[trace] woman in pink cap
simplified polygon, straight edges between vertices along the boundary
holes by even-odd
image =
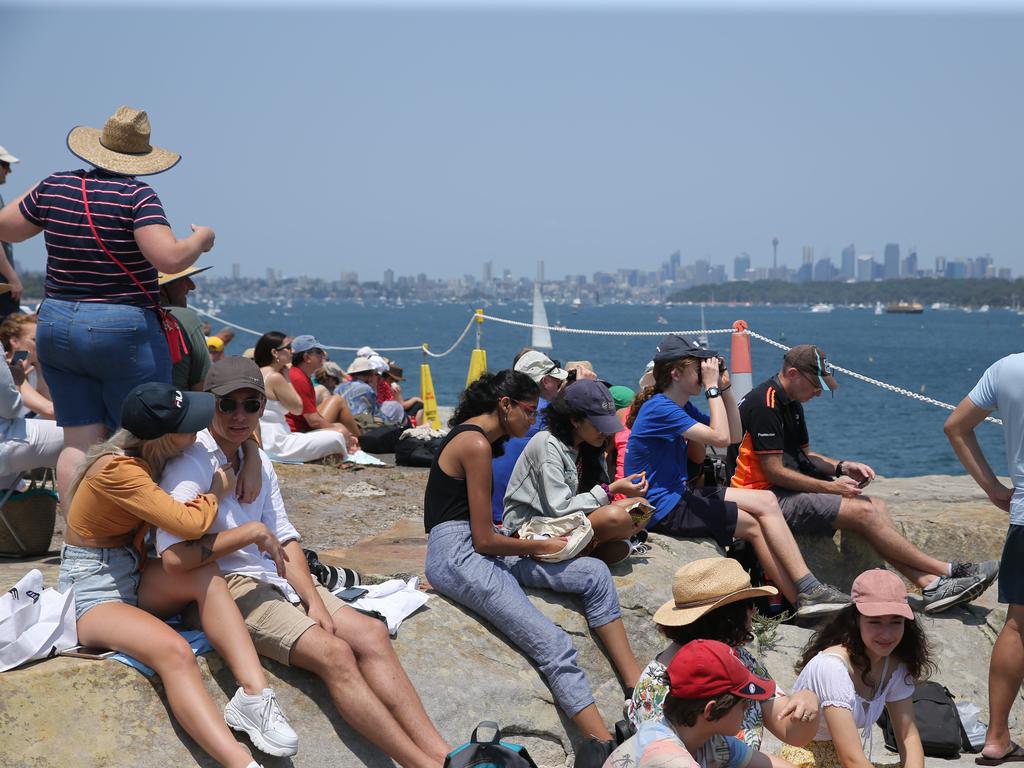
[[[854,581],[851,592],[853,603],[839,613],[810,639],[797,666],[798,676],[793,689],[815,691],[821,703],[818,732],[806,749],[784,746],[780,756],[803,768],[851,768],[871,765],[872,727],[884,708],[889,712],[903,768],[924,768],[924,752],[914,718],[911,698],[917,681],[927,678],[934,670],[928,642],[909,605],[904,581],[893,572],[874,568],[863,573]]]

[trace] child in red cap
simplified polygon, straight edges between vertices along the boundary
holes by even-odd
[[[819,697],[822,709],[817,733],[806,749],[784,746],[781,755],[802,768],[834,768],[851,765],[871,765],[872,727],[884,708],[889,713],[904,768],[924,768],[924,753],[913,715],[912,698],[916,681],[927,678],[934,668],[925,635],[914,619],[914,613],[908,603],[905,583],[896,573],[882,569],[873,569],[860,574],[854,582],[851,591],[853,602],[810,638],[797,667],[799,674],[793,690],[813,690]]]
[[[751,701],[763,701],[772,697],[775,691],[774,681],[755,676],[744,666],[731,647],[718,641],[698,639],[685,644],[674,657],[668,667],[669,691],[664,701],[662,717],[642,722],[636,734],[619,746],[604,763],[604,768],[724,768],[785,768],[789,763],[753,750],[744,742],[732,735],[739,731],[745,710]]]

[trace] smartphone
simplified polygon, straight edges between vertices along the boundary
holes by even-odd
[[[108,649],[90,646],[78,645],[63,651],[60,651],[58,655],[79,658],[97,660],[106,659],[116,654],[116,651]]]
[[[28,351],[24,350],[19,350],[13,353],[12,360],[12,364],[21,363],[26,362],[28,355]]]
[[[871,477],[868,477],[861,481],[857,484],[857,488],[862,489],[866,487],[871,481]]]
[[[354,602],[368,593],[368,589],[367,588],[355,586],[347,588],[336,595],[345,602]]]

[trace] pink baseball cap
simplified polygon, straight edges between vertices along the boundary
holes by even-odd
[[[906,587],[903,581],[896,573],[883,569],[871,569],[860,574],[853,583],[851,590],[852,601],[862,615],[871,616],[897,615],[914,621],[914,613],[908,603]]]

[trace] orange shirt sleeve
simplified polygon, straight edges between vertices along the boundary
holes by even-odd
[[[162,489],[151,477],[144,462],[130,457],[114,457],[91,481],[98,502],[108,503],[148,523],[163,529],[182,539],[194,539],[204,534],[216,519],[218,508],[217,498],[213,493],[202,494],[185,504],[176,500]]]

